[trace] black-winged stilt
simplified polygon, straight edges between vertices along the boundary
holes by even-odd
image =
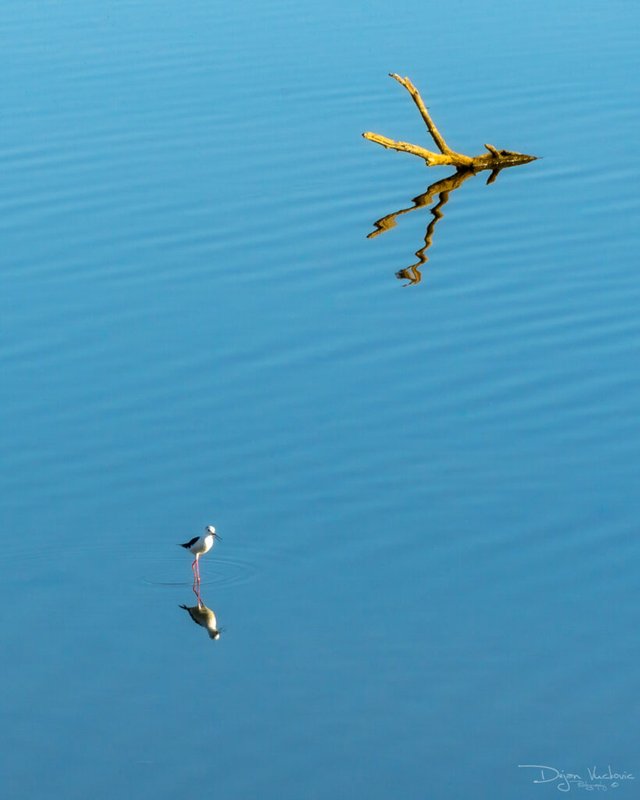
[[[213,546],[216,538],[221,539],[216,532],[213,525],[206,526],[204,535],[199,537],[195,537],[189,541],[180,545],[196,556],[192,564],[192,569],[194,574],[194,578],[198,583],[200,582],[199,563],[199,557],[209,551]]]

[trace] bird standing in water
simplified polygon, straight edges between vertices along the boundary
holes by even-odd
[[[200,556],[206,554],[213,546],[216,538],[221,539],[216,532],[213,525],[206,526],[204,535],[199,537],[195,537],[189,541],[180,545],[184,548],[189,550],[195,557],[192,563],[192,570],[194,574],[194,580],[198,583],[200,582],[199,561]]]

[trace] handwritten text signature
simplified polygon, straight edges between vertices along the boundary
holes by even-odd
[[[609,764],[606,770],[600,769],[595,766],[586,769],[587,778],[580,774],[561,770],[547,765],[521,764],[517,767],[535,770],[533,784],[554,784],[559,791],[568,792],[573,788],[580,788],[589,791],[601,791],[605,792],[611,789],[619,788],[624,782],[636,780],[632,773],[623,771],[615,772]]]

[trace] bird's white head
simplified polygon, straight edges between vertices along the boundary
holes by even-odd
[[[217,534],[214,526],[210,525],[208,525],[205,529],[205,536],[211,536],[215,538],[213,539],[220,539],[221,537]]]

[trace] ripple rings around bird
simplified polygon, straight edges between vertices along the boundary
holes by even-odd
[[[225,557],[216,557],[215,561],[209,559],[207,563],[201,562],[201,587],[225,587],[241,585],[251,582],[257,573],[257,567],[252,563],[242,559]],[[193,583],[189,566],[182,570],[186,580],[168,580],[144,578],[143,580],[146,585],[157,587],[190,587]]]

